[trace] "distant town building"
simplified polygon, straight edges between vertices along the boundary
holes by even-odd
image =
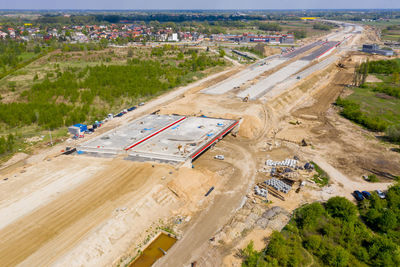
[[[176,42],[179,41],[178,36],[178,34],[177,33],[173,33],[168,37],[168,41]]]

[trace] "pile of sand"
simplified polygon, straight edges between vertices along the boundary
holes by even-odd
[[[209,190],[211,186],[215,186],[218,181],[216,174],[208,170],[201,170],[201,171],[189,168],[181,167],[178,173],[178,176],[168,183],[168,187],[172,190],[182,199],[188,203],[192,202],[193,205],[203,198],[205,193]]]
[[[240,125],[239,132],[238,132],[240,136],[251,139],[259,135],[263,128],[263,124],[261,120],[257,117],[255,116],[245,115],[241,118],[243,119]]]

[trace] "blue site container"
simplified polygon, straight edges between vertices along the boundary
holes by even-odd
[[[81,124],[74,124],[76,125],[72,125],[79,128],[81,133],[86,132],[88,130],[87,125]]]

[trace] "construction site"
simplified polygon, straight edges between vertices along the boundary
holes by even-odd
[[[176,163],[181,162],[192,161],[207,149],[221,139],[233,129],[239,121],[204,117],[188,117],[176,115],[160,115],[152,114],[137,119],[132,122],[105,133],[82,144],[77,147],[78,154],[87,153],[92,155],[103,156],[126,154],[128,159],[140,161],[150,161]]]
[[[274,231],[282,229],[290,219],[292,210],[306,203],[326,200],[333,196],[343,196],[352,200],[351,192],[356,188],[363,190],[386,189],[392,182],[385,174],[400,174],[400,154],[395,152],[375,138],[374,134],[341,117],[333,103],[352,81],[355,65],[371,57],[378,59],[384,56],[363,54],[357,50],[362,43],[375,41],[376,36],[371,29],[354,24],[338,22],[338,29],[322,37],[318,37],[289,53],[267,57],[249,66],[234,65],[218,73],[161,95],[123,117],[111,120],[88,138],[69,140],[0,169],[0,266],[141,266],[135,263],[146,248],[153,249],[151,245],[162,234],[171,234],[175,240],[171,241],[148,266],[217,266],[241,266],[241,259],[236,255],[253,239],[255,249],[264,249],[267,237]],[[360,177],[372,169],[382,174],[381,182],[368,183]],[[75,153],[65,153],[65,146],[77,148]],[[323,168],[324,174],[319,173],[313,165]]]

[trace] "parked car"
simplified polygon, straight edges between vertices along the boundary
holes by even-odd
[[[134,106],[129,108],[128,107],[127,111],[131,111],[136,109],[138,107]]]
[[[122,117],[124,115],[121,111],[121,113],[119,113],[116,115],[114,116],[117,117]]]
[[[380,190],[376,190],[377,195],[382,199],[386,198],[385,197],[385,194]]]
[[[357,190],[353,192],[353,194],[357,201],[361,201],[364,200],[363,194],[359,191]]]
[[[140,105],[138,106],[141,106],[146,105],[144,104],[146,103],[142,102],[138,104]]]
[[[222,155],[217,155],[214,157],[215,159],[224,160],[224,156]]]
[[[370,199],[371,195],[372,194],[367,191],[362,191],[362,195],[367,199]]]

